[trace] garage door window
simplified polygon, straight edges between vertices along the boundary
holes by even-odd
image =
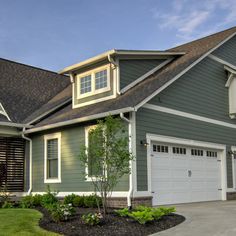
[[[191,149],[191,155],[194,156],[203,156],[203,150],[197,149]]]
[[[207,157],[217,157],[217,152],[211,151],[207,151],[206,153]]]
[[[172,150],[173,153],[176,154],[181,154],[185,155],[186,153],[186,148],[178,147],[173,147]]]
[[[155,145],[154,143],[153,148],[153,152],[166,153],[168,153],[168,146],[160,145]]]

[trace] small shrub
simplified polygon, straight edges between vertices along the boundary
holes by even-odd
[[[55,222],[65,221],[69,220],[70,217],[74,215],[75,211],[75,210],[72,205],[73,204],[67,204],[53,203],[55,204],[47,205],[48,212],[49,211],[52,218]]]
[[[78,196],[74,194],[70,194],[70,195],[65,196],[64,201],[63,200],[64,204],[73,204],[74,199]]]
[[[100,197],[94,194],[89,196],[84,196],[84,206],[87,207],[91,208],[95,208],[99,206],[101,206],[102,202]]]
[[[128,217],[130,213],[130,212],[128,208],[122,208],[124,209],[116,210],[115,209],[115,213],[121,217]]]
[[[158,208],[158,209],[163,212],[164,215],[166,215],[170,214],[174,212],[176,212],[176,211],[175,207],[168,207],[170,208],[165,207],[162,207]]]
[[[20,202],[20,207],[25,208],[34,208],[34,197],[32,195],[28,195],[28,196],[23,197]]]
[[[91,226],[98,225],[103,217],[101,214],[102,213],[93,213],[95,214],[90,213],[82,216],[82,221],[85,222],[83,223]]]
[[[134,211],[153,211],[151,210],[154,208],[145,206],[141,205],[138,205],[140,206],[136,206],[134,209]]]
[[[162,211],[158,208],[153,208],[151,212],[152,212],[152,217],[153,215],[154,220],[158,220],[162,218],[160,217],[163,217],[165,215],[163,211]]]
[[[13,204],[11,202],[5,201],[2,206],[2,208],[6,209],[7,208],[14,208]]]
[[[76,196],[73,201],[73,203],[72,203],[74,207],[84,207],[84,201],[85,197],[83,196]]]
[[[42,195],[38,194],[37,194],[33,196],[33,203],[34,207],[37,207],[42,205]]]
[[[153,215],[151,211],[147,211],[148,210],[144,211],[133,211],[133,212],[129,214],[129,216],[139,223],[143,225],[154,220],[154,219]]]
[[[58,192],[52,191],[51,190],[49,186],[47,186],[47,193],[43,195],[42,194],[41,205],[46,208],[50,205],[52,205],[58,202],[58,200],[56,196],[57,196]]]

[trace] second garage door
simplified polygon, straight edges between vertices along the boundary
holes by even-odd
[[[159,205],[181,203],[205,201],[221,200],[221,188],[220,153],[216,150],[204,148],[199,148],[177,145],[152,142],[151,145],[151,188],[153,195],[153,205]]]

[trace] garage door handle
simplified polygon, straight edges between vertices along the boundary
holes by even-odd
[[[192,171],[190,170],[188,170],[188,177],[191,177],[192,175]]]
[[[150,193],[154,194],[156,192],[153,191]]]

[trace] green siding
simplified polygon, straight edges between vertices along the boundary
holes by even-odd
[[[222,64],[216,62],[209,58],[206,58],[201,62],[164,90],[158,95],[152,99],[149,103],[174,109],[198,115],[223,121],[230,123],[236,124],[235,120],[230,119],[229,114],[228,92],[228,88],[224,87],[227,80],[227,75],[224,69]]]
[[[234,35],[234,37],[220,47],[215,51],[212,54],[232,64],[236,66],[236,38]]]
[[[89,182],[85,181],[83,176],[84,168],[81,164],[78,157],[80,150],[81,145],[85,145],[85,131],[83,126],[78,126],[60,130],[55,132],[61,132],[61,168],[62,170],[61,175],[62,183],[50,184],[51,188],[63,192],[70,191],[68,192],[93,191],[93,185]],[[44,138],[42,134],[33,137],[33,191],[38,192],[45,191],[47,184],[44,184]],[[115,190],[116,191],[127,191],[129,188],[129,180],[128,176],[124,176],[120,181]]]
[[[195,140],[215,143],[227,145],[227,150],[230,150],[231,145],[235,145],[236,141],[236,129],[229,128],[221,126],[186,118],[180,117],[173,115],[165,113],[155,111],[143,108],[141,108],[137,113],[136,119],[137,133],[137,183],[138,191],[143,191],[147,190],[147,152],[146,148],[140,145],[140,141],[146,138],[146,134],[149,133],[155,134],[175,137]],[[232,187],[232,177],[231,158],[227,157],[227,176],[228,188]]]
[[[146,59],[144,60],[141,59],[137,60],[121,60],[119,61],[120,69],[120,86],[121,90],[123,88],[149,71],[163,62],[164,62],[164,60],[158,59]]]

